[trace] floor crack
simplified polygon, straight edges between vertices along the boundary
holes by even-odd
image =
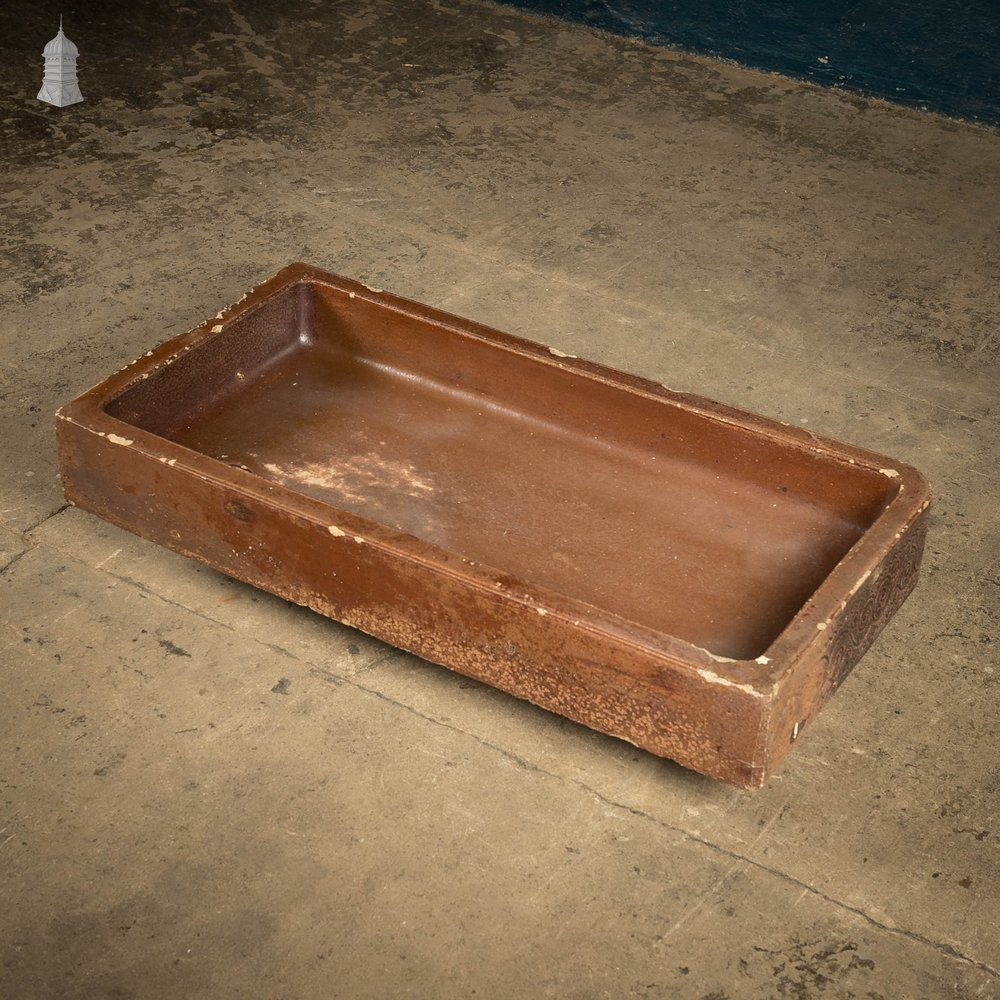
[[[749,865],[798,887],[830,904],[854,914],[880,930],[924,945],[987,973],[1000,979],[1000,970],[961,952],[952,945],[935,941],[917,932],[883,923],[861,909],[827,894],[795,876],[715,843],[666,822],[640,809],[617,802],[578,779],[567,778],[567,780],[585,790],[602,802],[614,808],[622,809],[707,848],[720,855]]]
[[[429,722],[470,738],[482,746],[499,754],[516,764],[519,768],[574,785],[608,806],[625,811],[637,817],[648,821],[689,841],[700,845],[723,857],[751,866],[791,884],[838,908],[854,914],[875,928],[931,948],[949,957],[974,967],[996,978],[1000,978],[1000,971],[992,966],[963,953],[951,945],[933,940],[917,932],[883,923],[861,909],[844,902],[803,881],[795,876],[712,842],[666,822],[640,809],[614,800],[581,780],[552,772],[533,763],[507,749],[449,723],[436,719],[377,690],[368,687],[351,678],[343,678],[346,683]],[[397,652],[393,649],[383,659],[390,659]]]
[[[22,534],[25,539],[49,520],[59,515],[74,505],[68,502],[63,504],[54,510],[42,516],[35,522],[25,528]]]
[[[22,559],[31,550],[30,548],[26,548],[17,553],[10,559],[0,567],[0,576],[4,575]]]
[[[11,528],[11,533],[18,537],[20,542],[25,547],[0,566],[0,575],[4,574],[9,570],[26,555],[34,549],[38,543],[31,537],[32,533],[49,519],[54,517],[66,510],[71,504],[67,503],[44,515],[26,528],[19,532]]]
[[[518,768],[573,785],[610,807],[624,811],[733,861],[748,865],[781,879],[838,908],[854,914],[881,931],[921,944],[951,958],[976,968],[996,978],[1000,978],[1000,970],[967,955],[951,945],[933,940],[918,932],[885,924],[859,908],[837,899],[796,877],[673,825],[639,808],[615,800],[579,779],[549,771],[506,748],[452,724],[430,716],[407,704],[359,681],[358,676],[335,673],[326,666],[302,657],[273,643],[240,633],[245,637],[277,654],[292,658],[310,671],[319,670],[325,679],[342,683],[405,711],[423,720],[469,738],[515,764]],[[233,626],[156,592],[138,581],[104,569],[96,570],[161,601],[231,632],[238,631]],[[397,657],[405,657],[412,654],[389,646],[361,669],[370,670]],[[25,549],[0,569],[0,574],[5,572],[32,549]],[[39,523],[61,512],[65,507],[43,519]]]

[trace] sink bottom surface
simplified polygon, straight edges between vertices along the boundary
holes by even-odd
[[[413,535],[512,577],[552,590],[727,657],[750,660],[763,652],[865,528],[812,500],[794,497],[724,471],[640,446],[624,448],[536,418],[529,413],[427,377],[314,344],[289,354],[223,400],[209,403],[169,436],[182,445],[353,513]]]

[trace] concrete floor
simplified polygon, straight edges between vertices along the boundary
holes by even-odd
[[[36,5],[16,0],[0,14],[3,270],[0,274],[0,620],[2,791],[0,795],[0,997],[7,998],[670,998],[1000,998],[1000,659],[998,652],[998,243],[1000,134],[463,0],[224,2],[185,7],[96,4],[66,12],[87,103],[61,110],[37,104],[41,48],[56,26]],[[54,408],[170,335],[191,327],[294,258],[306,260],[536,340],[899,457],[930,477],[937,498],[921,585],[764,791],[739,792],[531,707],[186,561],[64,505],[55,471]]]

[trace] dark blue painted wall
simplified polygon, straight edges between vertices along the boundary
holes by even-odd
[[[846,88],[960,117],[1000,125],[1000,0],[808,0],[506,0],[514,6],[579,21],[610,32],[735,60],[748,65]]]

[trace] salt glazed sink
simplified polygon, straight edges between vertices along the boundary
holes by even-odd
[[[55,415],[60,465],[67,500],[117,525],[425,658],[736,786],[757,787],[769,776],[915,586],[926,531],[929,489],[919,472],[890,459],[564,354],[305,265],[293,264],[193,331],[172,339],[65,406]]]

